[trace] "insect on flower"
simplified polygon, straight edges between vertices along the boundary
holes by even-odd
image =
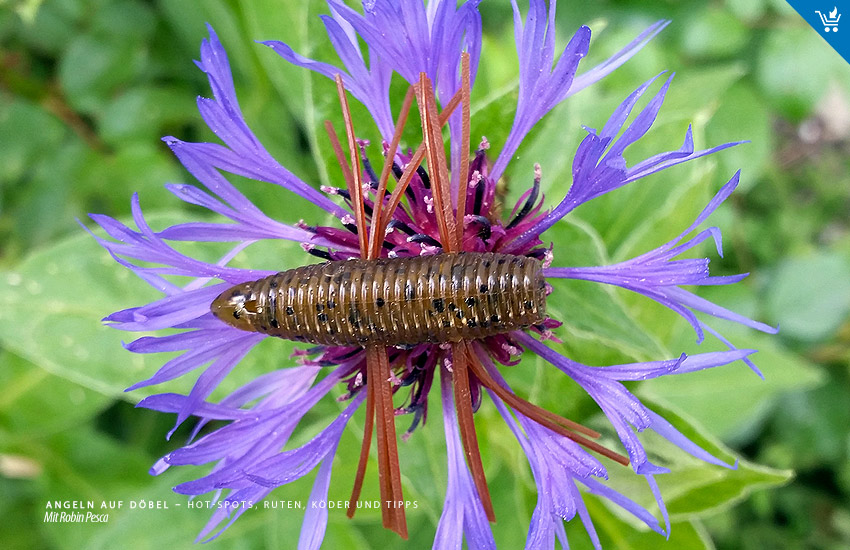
[[[435,538],[435,548],[496,546],[488,524],[495,519],[473,416],[486,393],[526,453],[539,493],[525,547],[553,547],[556,536],[566,548],[563,520],[579,515],[597,548],[599,544],[578,486],[619,506],[659,533],[670,532],[655,476],[669,470],[651,463],[635,431],[651,430],[696,457],[728,468],[635,398],[621,383],[719,366],[747,359],[754,350],[739,350],[694,315],[696,311],[768,332],[774,329],[723,309],[682,289],[679,285],[730,284],[744,277],[709,277],[707,259],[674,259],[711,237],[719,244],[719,232],[711,227],[685,240],[737,186],[736,173],[685,232],[667,244],[618,265],[552,268],[552,250],[540,235],[581,204],[654,173],[737,144],[695,151],[690,128],[680,149],[657,154],[629,168],[622,152],[650,130],[672,79],[626,124],[638,101],[656,79],[644,83],[623,101],[600,132],[590,129],[575,154],[572,181],[564,199],[549,211],[543,209],[541,166],[534,166],[533,183],[506,221],[497,208],[496,185],[528,130],[560,101],[614,71],[667,24],[659,21],[609,60],[577,77],[577,67],[589,48],[590,30],[581,26],[554,65],[554,5],[532,0],[525,23],[513,1],[520,79],[516,115],[499,156],[491,165],[486,138],[470,156],[470,96],[481,47],[479,3],[411,0],[364,2],[364,14],[330,0],[331,15],[322,19],[346,70],[304,58],[279,41],[265,43],[285,59],[334,79],[345,125],[347,155],[330,121],[324,124],[346,187],[314,189],[277,163],[249,130],[237,103],[226,55],[214,32],[202,45],[200,67],[207,73],[215,98],[198,100],[204,119],[225,144],[184,142],[172,137],[164,138],[187,169],[205,186],[169,185],[176,196],[230,219],[233,223],[185,223],[157,232],[148,227],[135,195],[132,204],[137,231],[101,214],[91,216],[114,240],[95,237],[119,261],[166,294],[160,301],[111,314],[106,320],[122,330],[180,329],[169,336],[140,338],[126,346],[135,353],[181,351],[150,378],[129,388],[162,383],[205,366],[188,395],[165,393],[145,398],[139,406],[177,414],[177,425],[194,416],[201,419],[189,443],[163,457],[151,470],[155,475],[174,465],[216,463],[208,475],[176,486],[175,491],[191,496],[229,489],[224,503],[259,502],[274,489],[319,468],[310,500],[327,499],[332,463],[345,425],[365,402],[365,427],[347,515],[354,516],[375,435],[383,525],[406,538],[407,529],[397,437],[395,415],[412,415],[404,440],[426,419],[431,388],[439,384],[448,453],[446,500]],[[550,279],[567,278],[619,286],[653,299],[689,320],[700,339],[706,329],[727,345],[729,350],[633,364],[594,367],[578,364],[543,344],[561,324],[545,314]],[[538,355],[582,386],[611,421],[626,453],[599,444],[600,433],[527,401],[512,390],[496,365],[517,365],[524,349]],[[269,218],[226,179],[222,171],[280,185],[332,213],[341,227],[287,225]],[[303,365],[268,372],[215,403],[210,393],[257,343],[271,335],[318,344],[296,353]],[[306,251],[327,262],[275,272],[233,268],[228,263],[259,238],[301,242]],[[606,485],[607,469],[600,457],[628,466],[645,479],[667,524]],[[292,448],[290,438],[307,412],[339,383],[345,384],[344,411],[306,444]],[[377,175],[351,121],[347,91],[368,108],[382,136],[385,162]],[[179,254],[168,241],[237,242],[230,252],[213,264]],[[318,548],[328,521],[327,509],[307,510],[298,548]],[[231,505],[217,510],[198,538],[230,526],[246,509]],[[402,133],[415,101],[423,140],[414,150],[401,148]],[[389,77],[395,71],[410,84],[394,123],[390,110]],[[199,437],[200,429],[214,419],[227,424]],[[371,62],[367,69],[358,40],[369,46]],[[188,285],[176,285],[172,276],[190,277]],[[406,29],[387,37],[384,28]],[[448,125],[448,157],[442,131]],[[342,197],[348,209],[331,199]]]
[[[536,324],[544,327],[546,286],[540,261],[533,256],[542,250],[534,248],[528,256],[464,251],[463,228],[468,211],[465,203],[470,177],[462,178],[457,197],[451,195],[439,118],[430,80],[423,71],[418,86],[411,87],[392,140],[374,199],[367,205],[353,128],[341,76],[335,77],[346,126],[351,163],[347,164],[330,122],[325,123],[335,148],[355,214],[356,228],[362,261],[340,260],[284,272],[226,290],[212,303],[211,310],[218,318],[239,329],[334,346],[364,345],[368,418],[360,464],[349,508],[351,516],[355,511],[371,442],[373,420],[378,424],[379,474],[381,480],[382,502],[403,502],[396,444],[392,395],[404,382],[393,380],[387,346],[449,345],[453,388],[464,449],[480,498],[490,521],[495,520],[477,443],[468,374],[472,372],[480,383],[537,422],[625,465],[629,460],[580,435],[599,437],[599,433],[538,408],[505,390],[490,376],[470,347],[473,340],[507,333]],[[379,239],[392,218],[399,200],[426,153],[428,158],[430,189],[434,204],[434,225],[439,228],[439,239],[431,240],[443,253],[426,256],[380,258],[386,247]],[[424,143],[405,168],[392,195],[384,196],[414,89],[422,120]],[[469,54],[462,54],[462,87],[445,111],[448,117],[459,101],[462,114],[462,151],[469,148]],[[407,532],[403,508],[383,507],[384,525],[406,538]],[[516,226],[532,208],[534,196],[511,223]],[[461,165],[461,174],[469,174],[468,161]]]

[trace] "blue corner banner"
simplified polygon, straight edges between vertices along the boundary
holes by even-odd
[[[788,2],[821,36],[825,40],[850,64],[850,2],[844,0],[840,2],[836,0],[788,0]]]

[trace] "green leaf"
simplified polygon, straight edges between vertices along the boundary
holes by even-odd
[[[660,398],[697,419],[712,433],[725,439],[749,435],[779,406],[784,395],[793,390],[805,390],[823,383],[824,377],[822,371],[807,361],[785,349],[774,337],[747,332],[746,346],[759,350],[751,358],[764,373],[765,379],[760,378],[741,362],[712,369],[681,375],[668,376],[644,382],[641,386],[640,393],[654,399]],[[712,345],[707,342],[700,346],[690,345],[677,348],[694,353],[726,349],[719,345]],[[693,341],[693,332],[688,329],[680,331],[684,338]]]
[[[724,9],[712,6],[704,9],[693,11],[687,21],[683,22],[687,30],[683,33],[682,48],[684,54],[697,57],[726,57],[736,54],[747,42],[750,36],[749,29],[742,24],[739,19]]]
[[[758,20],[764,13],[767,7],[766,0],[727,0],[726,4],[731,12],[739,19],[749,22]]]
[[[135,43],[117,40],[109,41],[92,34],[76,35],[68,46],[60,61],[59,72],[59,81],[68,100],[75,109],[82,113],[99,114],[110,94],[116,89],[140,73],[146,62],[145,52],[139,49]]]
[[[99,129],[99,134],[105,141],[121,146],[126,146],[129,141],[143,141],[147,144],[156,144],[161,130],[166,125],[186,123],[198,118],[194,95],[188,88],[178,87],[136,86],[119,95],[106,106]]]
[[[79,2],[72,6],[70,2],[55,1],[43,3],[39,0],[24,0],[23,5],[40,5],[33,19],[28,20],[26,16],[21,16],[24,24],[20,27],[20,38],[30,48],[42,51],[54,56],[59,55],[79,30],[80,9]]]
[[[793,473],[788,470],[779,470],[755,464],[740,457],[716,439],[704,428],[665,405],[645,398],[644,404],[670,422],[687,438],[729,465],[738,464],[733,470],[706,463],[691,456],[650,430],[643,432],[641,438],[653,463],[671,469],[671,473],[655,476],[672,520],[677,521],[706,517],[727,508],[749,496],[755,490],[783,485],[792,479]],[[608,468],[612,487],[631,498],[649,510],[657,510],[652,494],[640,476],[636,476],[631,469],[612,466]]]
[[[126,212],[133,193],[142,190],[148,191],[140,195],[141,204],[146,212],[156,209],[174,208],[183,204],[161,186],[167,182],[192,180],[184,177],[173,157],[165,145],[156,140],[150,141],[127,141],[113,154],[105,157],[101,155],[92,155],[85,157],[82,167],[77,167],[76,194],[85,196],[88,212]]]
[[[550,279],[555,291],[547,298],[547,311],[553,318],[563,322],[564,326],[557,331],[559,336],[565,339],[574,352],[569,355],[574,359],[591,364],[606,364],[615,358],[610,355],[610,351],[620,352],[619,359],[628,358],[639,360],[667,354],[664,348],[650,335],[637,324],[618,296],[615,288],[584,281]],[[602,238],[587,224],[575,218],[556,225],[546,233],[546,237],[559,244],[555,251],[554,265],[604,265],[610,263],[605,254]]]
[[[779,325],[782,334],[803,340],[812,341],[822,340],[832,334],[845,319],[850,311],[850,262],[842,256],[830,253],[818,253],[805,257],[789,258],[780,263],[766,291],[766,305],[771,321]]]
[[[113,37],[124,42],[135,42],[138,46],[150,40],[155,30],[156,24],[155,14],[147,3],[136,0],[122,0],[118,2],[107,2],[92,14],[91,25],[91,30],[102,36]]]
[[[10,225],[7,230],[15,237],[8,242],[9,251],[23,253],[77,227],[74,221],[81,208],[76,198],[82,186],[77,187],[69,185],[57,186],[56,180],[81,182],[81,175],[86,165],[97,157],[81,140],[71,139],[47,149],[40,154],[40,158],[31,164],[24,185],[16,186],[12,191],[12,203],[15,207],[7,219]]]
[[[57,119],[41,107],[25,100],[19,99],[11,100],[5,96],[0,96],[0,135],[10,136],[14,135],[15,139],[7,140],[0,150],[0,189],[25,176],[34,163],[45,150],[49,150],[57,146],[65,135],[65,130]]]
[[[850,410],[846,405],[850,396],[850,389],[840,380],[833,379],[830,383],[806,392],[792,393],[785,397],[773,416],[772,428],[777,434],[776,438],[767,449],[766,455],[783,465],[791,465],[802,470],[815,471],[828,468],[833,464],[842,467],[848,460],[847,433],[850,422]]]
[[[735,61],[698,70],[690,69],[685,73],[679,74],[673,79],[663,106],[659,114],[659,120],[652,128],[661,127],[675,121],[694,125],[696,149],[716,145],[711,143],[700,146],[701,130],[722,104],[719,99],[725,91],[742,79],[746,73],[745,64]],[[654,150],[666,142],[651,138],[648,133],[646,143]],[[668,142],[676,147],[667,147],[665,151],[680,147],[683,131],[678,139]]]
[[[92,238],[81,231],[77,235],[31,255],[14,270],[0,273],[0,344],[9,350],[55,375],[107,396],[127,398],[122,389],[152,375],[171,354],[140,355],[127,352],[120,343],[145,335],[141,333],[123,333],[103,325],[99,320],[116,310],[145,304],[160,298],[159,294],[114,261]],[[288,358],[294,348],[292,343],[277,340],[263,342],[220,387],[221,393],[231,390],[269,368],[294,364]],[[237,266],[246,261],[254,265],[277,262],[281,268],[292,267],[281,264],[280,243],[274,255],[262,254],[262,246],[254,253],[266,257],[262,262],[240,259]],[[155,228],[185,217],[172,215],[149,215],[149,221]],[[192,252],[211,261],[217,255],[199,244]],[[175,383],[177,388],[188,389],[188,380]],[[139,397],[151,392],[142,390],[132,395]],[[296,261],[304,261],[302,255]]]
[[[144,371],[144,360],[140,357],[132,357],[120,346],[121,335],[101,324],[100,319],[115,309],[132,305],[143,292],[144,283],[132,281],[128,271],[119,267],[88,235],[81,234],[34,254],[22,262],[17,269],[0,274],[0,341],[4,347],[50,372],[84,387],[111,396],[118,396],[126,385],[127,373]],[[147,295],[152,298],[154,294],[151,290]]]
[[[35,523],[43,518],[33,519],[43,512],[44,504],[37,486],[28,480],[14,479],[5,468],[3,474],[0,478],[0,490],[4,498],[0,500],[0,512],[4,519],[3,545],[6,550],[30,550],[34,548],[50,548],[48,541],[42,536]],[[9,457],[0,455],[0,460],[7,461]]]
[[[81,427],[47,440],[42,448],[45,471],[38,483],[43,492],[37,504],[33,527],[57,549],[98,548],[114,548],[117,541],[132,541],[133,548],[162,548],[164,544],[173,548],[191,548],[193,536],[205,522],[212,510],[199,508],[187,509],[187,496],[173,494],[171,487],[188,478],[189,472],[184,468],[181,472],[169,471],[156,479],[146,473],[153,459],[139,453],[137,449],[127,447],[86,427]],[[92,514],[108,514],[106,522],[44,522],[45,513],[53,509],[47,506],[57,501],[82,501],[85,506],[93,502]],[[147,508],[150,501],[169,508]],[[243,524],[235,533],[249,531]],[[85,515],[89,509],[77,510]],[[145,505],[144,510],[139,506],[142,501]]]
[[[156,1],[159,16],[163,22],[171,28],[180,42],[179,44],[184,56],[174,59],[174,63],[182,67],[182,75],[199,70],[190,60],[198,59],[201,40],[207,36],[206,23],[211,24],[226,45],[228,57],[233,64],[235,58],[239,67],[247,55],[246,48],[250,47],[250,40],[242,37],[243,29],[239,28],[233,9],[226,0],[206,0],[202,2],[163,0]],[[243,74],[234,74],[234,81],[238,87],[242,82]]]
[[[599,498],[592,495],[585,495],[584,499],[603,549],[612,550],[664,549],[669,548],[679,550],[714,550],[714,546],[705,530],[698,521],[672,522],[669,539],[645,528],[638,529],[619,518],[608,509]],[[580,550],[590,550],[594,548],[584,527],[577,518],[567,524],[567,534],[571,549]]]
[[[750,142],[718,153],[713,159],[718,163],[720,177],[730,178],[736,170],[742,170],[742,176],[736,193],[742,193],[751,188],[766,169],[771,166],[775,137],[768,106],[758,92],[750,82],[739,82],[734,85],[719,98],[720,105],[711,120],[707,123],[705,132],[707,145],[712,146],[746,139]]]
[[[84,424],[106,407],[110,400],[102,395],[58,377],[7,351],[0,351],[0,362],[4,367],[0,372],[0,384],[4,389],[0,402],[0,431],[3,435],[0,449],[9,452],[25,449],[27,442],[70,428]]]
[[[826,88],[825,84],[836,74],[846,73],[846,61],[795,14],[794,18],[802,23],[795,27],[768,30],[763,46],[759,49],[756,76],[758,83],[772,101],[773,105],[786,115],[795,119],[800,119],[810,114],[818,100],[824,95]],[[794,75],[792,79],[787,76]]]
[[[18,0],[13,3],[13,10],[20,16],[22,20],[28,23],[32,23],[35,19],[38,13],[40,7],[44,0]]]

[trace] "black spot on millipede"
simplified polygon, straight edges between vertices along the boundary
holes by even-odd
[[[270,323],[274,328],[278,328],[279,326],[276,316],[277,314],[277,304],[276,293],[273,292],[269,294],[269,305],[268,312],[269,310]]]
[[[375,302],[377,307],[382,307],[385,305],[385,301],[382,297],[378,297]]]
[[[481,293],[485,293],[489,291],[489,288],[487,284],[481,284],[479,288],[479,290]]]
[[[477,300],[475,297],[469,296],[471,297],[466,298],[465,302],[468,307],[473,307],[477,304]]]
[[[291,306],[286,306],[285,311],[286,314],[289,315],[294,315],[294,308]]]
[[[317,316],[318,321],[323,323],[327,322],[328,318],[328,316],[327,315],[323,313],[319,313]]]
[[[434,308],[437,312],[441,313],[445,310],[444,302],[443,298],[433,299],[432,304]]]

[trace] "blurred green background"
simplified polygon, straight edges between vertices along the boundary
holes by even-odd
[[[589,203],[545,236],[556,242],[556,265],[589,265],[627,259],[677,236],[736,169],[743,169],[740,189],[710,220],[725,232],[725,257],[706,249],[714,274],[753,273],[740,286],[702,289],[706,297],[782,329],[775,338],[714,322],[737,346],[761,349],[754,359],[767,376],[762,382],[741,364],[636,386],[635,391],[689,434],[728,460],[741,459],[737,472],[706,466],[647,436],[653,459],[678,471],[660,480],[674,523],[671,541],[642,531],[592,497],[586,498],[606,548],[843,549],[850,547],[850,215],[850,68],[785,2],[774,0],[561,3],[557,10],[561,46],[579,24],[589,24],[595,33],[585,70],[613,53],[654,20],[667,17],[674,22],[638,55],[606,80],[568,100],[533,131],[508,170],[513,198],[523,192],[535,161],[542,164],[549,205],[563,197],[582,124],[599,128],[622,97],[663,69],[678,73],[654,129],[626,155],[632,162],[678,146],[690,121],[699,148],[746,138],[753,143],[669,171]],[[0,442],[0,539],[4,548],[188,548],[209,512],[189,509],[169,488],[205,471],[184,469],[149,478],[147,468],[187,436],[185,428],[165,442],[173,418],[132,408],[150,390],[124,394],[122,389],[151,374],[165,359],[133,356],[119,345],[131,336],[101,326],[99,320],[110,312],[151,301],[157,294],[117,265],[80,229],[90,211],[126,218],[134,191],[156,226],[205,214],[178,201],[161,187],[166,181],[192,181],[158,139],[167,134],[190,140],[213,140],[194,107],[196,95],[210,95],[204,76],[192,63],[209,21],[229,52],[241,105],[255,132],[282,163],[308,182],[330,183],[338,179],[319,129],[322,118],[339,119],[331,83],[289,66],[254,39],[283,39],[300,52],[335,62],[316,14],[327,12],[323,3],[288,0],[0,0]],[[608,289],[562,283],[549,306],[564,323],[560,350],[589,365],[655,359],[720,348],[710,341],[697,348],[685,322],[648,301]],[[473,136],[486,135],[498,152],[514,115],[516,64],[508,2],[487,1],[483,3],[485,50],[473,96]],[[520,548],[535,501],[534,484],[521,453],[489,403],[478,414],[479,436],[499,519],[494,529],[501,548]],[[435,402],[428,421],[401,450],[406,496],[420,505],[408,514],[412,526],[410,548],[430,547],[442,504],[446,462],[439,405]],[[524,396],[595,426],[606,426],[587,396],[529,356],[506,375]],[[251,510],[213,545],[220,548],[293,547],[302,513],[279,510]],[[353,521],[332,510],[326,546],[340,548],[395,546],[375,514],[362,513]],[[44,523],[47,500],[124,501],[105,525]],[[272,368],[290,366],[291,345],[265,341],[232,375],[222,391]],[[335,465],[331,498],[347,499],[362,431],[362,412],[347,430]],[[275,218],[294,223],[292,200],[272,186],[240,181],[243,190]],[[298,248],[272,243],[238,261],[280,269],[308,261]],[[329,401],[307,416],[300,442],[326,424],[340,406]],[[612,470],[612,483],[640,502],[651,503],[647,489],[621,470]],[[312,476],[272,494],[274,500],[306,500]],[[591,546],[576,520],[567,527],[574,549]],[[128,510],[131,501],[167,501],[170,510]],[[362,109],[355,107],[359,135],[377,140]],[[319,213],[300,203],[297,216],[314,223]],[[372,464],[364,497],[377,496]],[[168,386],[167,391],[186,390],[185,381]]]

